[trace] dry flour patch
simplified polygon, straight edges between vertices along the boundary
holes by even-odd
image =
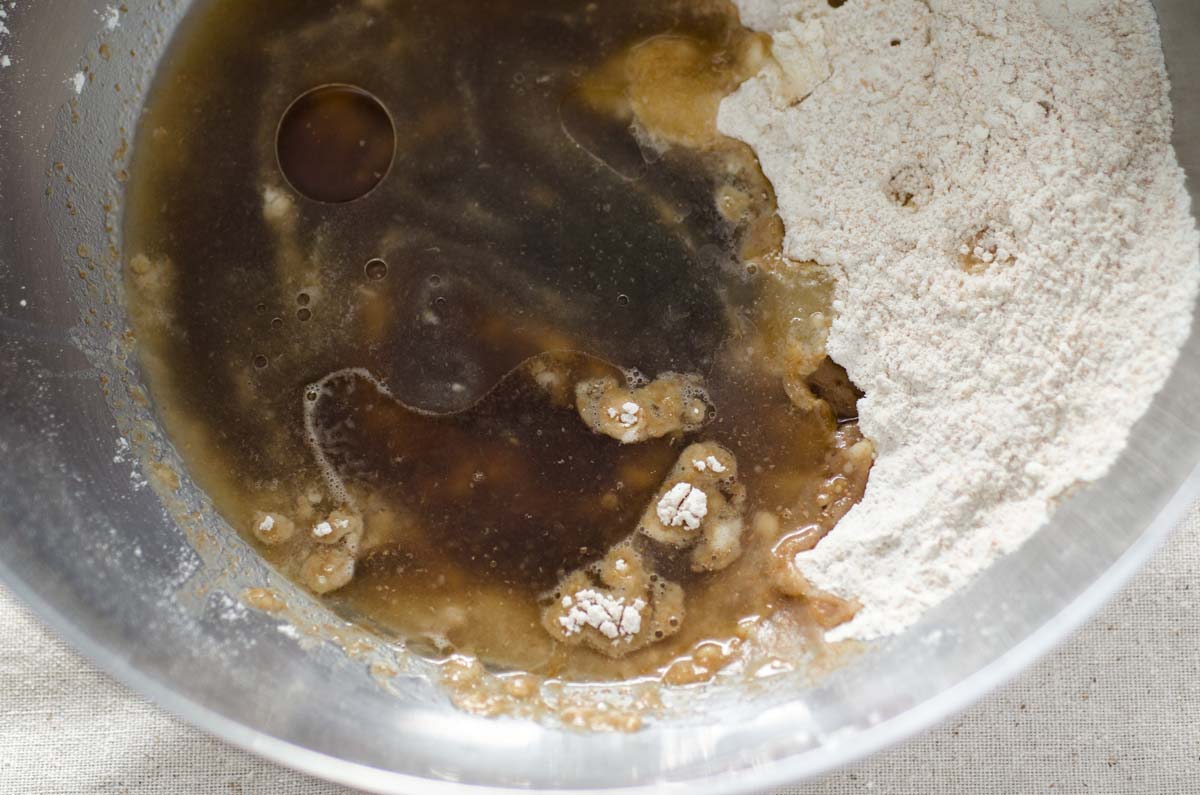
[[[862,602],[856,618],[828,633],[831,640],[875,637],[904,627],[1042,526],[1059,495],[1104,474],[1166,378],[1188,333],[1197,289],[1197,237],[1181,172],[1170,144],[1168,87],[1151,3],[1048,0],[851,0],[835,10],[824,0],[740,0],[743,22],[773,34],[776,61],[722,103],[719,128],[753,146],[776,191],[790,258],[827,265],[838,277],[828,350],[868,395],[860,404],[861,428],[877,445],[878,457],[864,498],[816,548],[797,557],[796,564],[815,587]]]

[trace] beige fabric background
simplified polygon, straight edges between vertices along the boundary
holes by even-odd
[[[815,783],[784,789],[785,795],[1022,795],[1026,793],[1109,795],[1200,793],[1200,548],[1200,509],[1198,505],[1155,559],[1116,600],[1073,639],[1011,685],[939,728],[905,745]],[[191,729],[98,672],[46,630],[6,592],[0,594],[0,794],[75,795],[343,795],[349,791],[271,765]]]

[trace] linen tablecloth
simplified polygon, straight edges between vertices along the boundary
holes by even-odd
[[[926,735],[819,781],[780,790],[788,795],[876,795],[1171,794],[1200,792],[1200,550],[1200,506],[1196,506],[1147,568],[1085,629],[1013,683]],[[246,754],[183,724],[95,669],[44,627],[7,592],[0,595],[0,795],[92,795],[341,795],[351,791],[303,776]]]

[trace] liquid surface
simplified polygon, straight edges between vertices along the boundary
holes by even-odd
[[[470,653],[498,666],[575,679],[611,679],[659,672],[680,683],[711,675],[762,621],[784,619],[802,648],[812,629],[844,618],[847,608],[808,592],[780,562],[821,537],[860,496],[871,458],[853,423],[857,393],[823,351],[831,288],[816,268],[783,261],[771,190],[747,149],[716,134],[718,100],[770,55],[725,4],[650,1],[628,6],[573,2],[438,3],[214,0],[198,11],[170,54],[138,134],[126,224],[130,309],[158,410],[197,481],[267,558],[349,616],[431,654]],[[643,611],[644,629],[614,638],[593,626],[573,633],[567,598],[594,587]],[[677,485],[705,492],[710,513],[693,529],[679,519],[683,497],[661,509]]]

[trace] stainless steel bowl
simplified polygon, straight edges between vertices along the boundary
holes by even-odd
[[[128,138],[161,51],[190,4],[128,0],[117,31],[78,0],[41,0],[12,8],[0,44],[14,65],[0,71],[0,519],[0,578],[97,664],[183,718],[237,745],[315,775],[378,792],[450,792],[474,785],[505,789],[749,792],[810,777],[920,731],[997,687],[1065,637],[1121,586],[1176,523],[1200,489],[1200,337],[1194,330],[1175,371],[1110,475],[1063,506],[1050,526],[901,636],[874,645],[846,667],[813,682],[798,672],[751,690],[715,688],[676,700],[670,717],[634,735],[590,734],[513,720],[486,720],[455,711],[429,679],[421,661],[409,661],[385,689],[370,676],[368,663],[390,653],[377,643],[349,656],[332,643],[301,643],[277,630],[278,619],[237,606],[245,586],[270,584],[297,605],[303,621],[328,621],[319,607],[260,563],[185,478],[175,491],[171,473],[183,469],[152,423],[125,330],[116,247],[121,197],[121,141]],[[1175,99],[1178,153],[1193,176],[1200,171],[1200,5],[1187,0],[1158,2]],[[66,81],[86,64],[88,75],[80,96]],[[118,438],[133,440],[136,451],[125,451]]]

